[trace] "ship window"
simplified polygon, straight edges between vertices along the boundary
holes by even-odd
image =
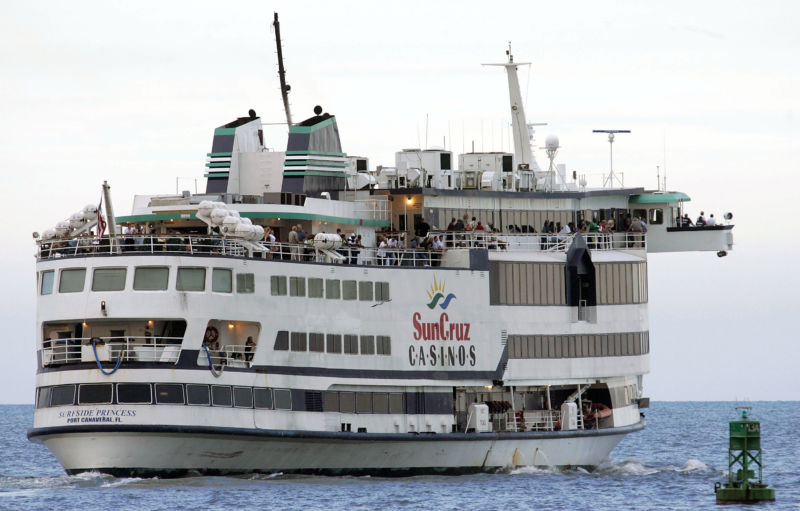
[[[273,404],[272,393],[271,389],[267,388],[255,388],[253,393],[254,399],[255,408],[262,409],[272,409]]]
[[[304,332],[291,332],[291,351],[302,352],[307,351],[307,334]]]
[[[289,335],[288,331],[277,331],[276,338],[273,350],[277,350],[286,351],[289,349]]]
[[[287,293],[287,284],[285,276],[271,276],[271,296],[285,296]]]
[[[389,301],[390,299],[389,286],[389,282],[375,282],[375,301]]]
[[[47,295],[52,294],[53,290],[54,278],[54,271],[52,270],[42,272],[40,294],[43,295]]]
[[[305,391],[304,395],[305,399],[305,411],[314,412],[323,412],[322,391]]]
[[[319,278],[308,278],[308,298],[323,298],[323,279]]]
[[[357,286],[355,280],[346,280],[342,282],[342,298],[345,300],[357,300]]]
[[[232,293],[232,270],[223,268],[213,268],[212,275],[212,292]]]
[[[388,394],[383,392],[377,392],[373,394],[373,400],[372,407],[373,413],[388,413]]]
[[[324,334],[320,333],[309,333],[309,351],[316,352],[325,352],[325,339]]]
[[[360,336],[361,346],[361,354],[366,355],[373,355],[375,352],[375,347],[374,336]]]
[[[37,398],[36,407],[39,408],[46,408],[50,406],[51,387],[39,387],[37,394]]]
[[[95,268],[93,274],[92,291],[119,291],[124,290],[126,277],[126,268]]]
[[[187,404],[192,405],[201,405],[206,406],[210,405],[210,399],[209,386],[202,384],[186,384]]]
[[[339,393],[334,391],[325,391],[323,399],[323,411],[328,412],[339,412]]]
[[[653,225],[662,224],[664,220],[663,217],[663,211],[661,208],[649,209],[648,223]]]
[[[289,282],[289,288],[290,296],[305,296],[305,278],[301,277],[290,277]]]
[[[451,156],[452,156],[450,152],[441,152],[440,155],[440,170],[451,170]]]
[[[400,393],[389,393],[389,413],[396,414],[403,414],[405,410],[404,405],[404,394]]]
[[[50,406],[54,406],[74,405],[75,385],[60,385],[52,388]]]
[[[159,404],[184,404],[183,384],[155,384],[156,402]]]
[[[253,293],[255,285],[253,273],[237,273],[237,293]]]
[[[168,282],[169,268],[165,267],[138,267],[135,269],[133,289],[138,290],[152,291],[159,290],[166,290]]]
[[[339,334],[327,334],[327,353],[342,353],[342,336]]]
[[[341,295],[340,290],[340,281],[335,279],[326,279],[326,299],[339,299]]]
[[[358,354],[358,336],[354,335],[344,335],[344,354]]]
[[[84,288],[84,284],[86,271],[84,267],[80,269],[66,269],[61,271],[59,287],[59,293],[82,292]]]
[[[84,384],[79,385],[78,398],[78,404],[108,404],[112,402],[113,392],[113,384]]]
[[[292,404],[291,391],[287,389],[274,389],[274,395],[275,409],[287,410],[291,410]]]
[[[250,387],[234,387],[233,392],[234,402],[234,406],[240,408],[253,408],[253,389]]]
[[[117,385],[117,402],[121,404],[150,404],[152,400],[150,383],[121,383]]]
[[[231,386],[213,385],[211,387],[212,405],[215,406],[225,407],[229,407],[232,405]]]
[[[372,413],[372,397],[370,392],[356,392],[356,413]]]
[[[178,267],[176,289],[179,291],[205,291],[205,286],[206,272],[205,268]]]
[[[359,300],[364,301],[373,301],[373,283],[368,281],[360,281],[358,284]]]
[[[342,413],[355,413],[355,397],[353,392],[339,392],[339,411]]]
[[[379,355],[391,355],[391,338],[388,336],[377,336],[376,341],[377,339],[376,353]]]

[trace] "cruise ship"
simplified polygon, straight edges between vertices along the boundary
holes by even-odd
[[[538,165],[519,89],[516,64],[509,49],[503,66],[508,78],[514,151],[454,154],[445,148],[399,149],[393,166],[371,166],[368,159],[347,154],[341,146],[336,117],[318,108],[303,122],[292,122],[282,65],[280,74],[289,130],[284,152],[267,149],[262,121],[254,111],[216,128],[207,157],[205,193],[136,195],[130,215],[115,216],[108,184],[101,204],[87,206],[37,237],[36,404],[29,440],[46,445],[69,474],[88,471],[137,476],[178,476],[186,474],[283,473],[399,475],[493,471],[515,466],[595,467],[629,434],[645,428],[643,376],[649,371],[647,256],[650,252],[711,251],[722,257],[733,247],[731,220],[714,225],[686,226],[687,194],[626,186],[613,168],[597,188],[556,162],[558,139],[546,139],[547,169]]]

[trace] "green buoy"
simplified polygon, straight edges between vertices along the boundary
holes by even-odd
[[[763,483],[763,471],[760,438],[760,421],[748,420],[748,411],[752,407],[736,407],[742,410],[741,420],[731,421],[729,425],[729,459],[728,480],[725,484],[715,483],[716,503],[721,504],[756,503],[762,501],[775,501],[775,490]],[[755,467],[758,471],[756,480]]]

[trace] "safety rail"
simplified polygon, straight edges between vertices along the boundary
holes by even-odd
[[[443,250],[429,249],[414,249],[397,247],[377,248],[346,244],[335,250],[317,249],[310,240],[306,243],[264,242],[255,243],[256,251],[235,238],[190,235],[184,236],[147,236],[134,235],[115,237],[112,245],[107,238],[85,237],[57,240],[42,240],[38,242],[38,260],[88,255],[189,254],[193,255],[216,256],[253,257],[265,259],[348,264],[397,266],[438,266],[441,262]]]
[[[490,250],[507,251],[528,251],[567,252],[576,234],[528,233],[505,233],[475,230],[473,231],[430,231],[427,237],[436,236],[441,240],[445,248],[485,248]],[[641,232],[627,232],[611,233],[589,232],[580,234],[585,240],[590,250],[604,251],[615,250],[646,250],[646,234]]]
[[[536,410],[514,411],[509,410],[506,413],[505,421],[507,430],[516,432],[535,431],[552,431],[560,428],[560,422],[561,414],[559,410]]]
[[[182,349],[181,345],[182,337],[132,337],[91,337],[44,340],[44,346],[40,349],[42,366],[49,366],[99,361],[104,362],[114,362],[121,359],[122,362],[140,362],[177,363]]]
[[[197,361],[198,365],[203,366],[209,366],[209,357],[212,365],[216,367],[237,367],[248,368],[252,366],[252,359],[255,352],[255,346],[235,345],[224,345],[218,350],[208,348],[208,355],[205,350],[200,350]]]

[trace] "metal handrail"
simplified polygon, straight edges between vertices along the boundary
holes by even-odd
[[[112,246],[106,238],[81,237],[73,239],[45,240],[38,241],[38,260],[87,255],[186,254],[212,256],[228,256],[245,257],[250,255],[250,248],[245,246],[238,239],[215,236],[150,236],[133,235],[116,237]],[[295,243],[262,241],[259,245],[265,250],[252,252],[252,256],[264,259],[287,260],[310,262],[335,262],[347,264],[402,266],[438,266],[441,260],[443,250],[431,250],[394,247],[382,249],[357,245],[343,244],[340,248],[330,251],[318,250],[310,243]],[[334,252],[342,257],[338,260],[331,259],[330,252]]]
[[[471,231],[431,231],[427,236],[438,236],[446,248],[485,248],[490,250],[507,251],[530,251],[565,252],[569,249],[575,234],[535,233],[506,233],[475,230]],[[590,250],[600,251],[634,249],[646,250],[646,234],[639,232],[619,232],[611,233],[590,232],[581,234],[584,238]]]
[[[40,351],[43,366],[70,364],[96,361],[94,353],[93,341],[95,341],[99,361],[114,361],[120,358],[124,362],[142,362],[177,363],[182,349],[182,337],[157,337],[129,336],[127,337],[106,337],[57,339],[45,340]]]

